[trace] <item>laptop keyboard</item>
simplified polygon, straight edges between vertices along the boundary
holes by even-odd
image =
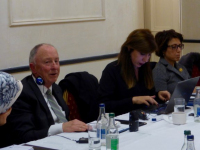
[[[165,110],[167,106],[167,104],[160,104],[157,106],[155,106],[152,108],[144,111],[147,113],[160,114],[166,113],[165,112]]]

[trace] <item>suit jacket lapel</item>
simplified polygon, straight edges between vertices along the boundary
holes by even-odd
[[[47,116],[50,123],[50,124],[54,124],[54,121],[50,111],[44,98],[41,92],[34,81],[32,77],[33,76],[29,76],[31,77],[29,81],[28,81],[30,86],[32,89],[32,90],[37,98],[38,101],[41,105],[46,113]]]
[[[182,69],[181,67],[177,62],[176,64],[176,68],[171,65],[163,58],[161,58],[160,60],[160,64],[161,63],[166,66],[167,70],[169,70],[173,72],[179,76],[183,79],[185,80],[186,79],[185,75],[183,71],[183,67]]]

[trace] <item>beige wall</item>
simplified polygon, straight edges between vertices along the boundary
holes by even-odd
[[[90,73],[91,74],[92,74],[98,78],[96,79],[100,79],[102,72],[102,71],[108,63],[116,59],[114,59],[114,58],[112,59],[108,59],[96,61],[88,62],[84,63],[80,63],[71,65],[67,65],[61,66],[60,71],[60,76],[58,78],[57,83],[58,83],[64,78],[66,74],[73,72],[86,71]],[[20,80],[22,79],[26,76],[31,74],[31,72],[30,71],[26,71],[24,72],[14,73],[12,74],[15,78]]]
[[[180,21],[181,0],[144,0],[144,16],[145,28],[147,28],[151,30],[154,35],[159,31],[167,30],[172,29],[177,30],[175,31],[180,32],[180,26],[181,28]],[[152,56],[151,60],[153,61],[157,61],[160,59],[154,54],[152,54]]]
[[[149,28],[154,34],[160,30],[173,29],[181,33],[181,0],[96,0],[95,3],[87,3],[92,0],[60,0],[58,4],[56,0],[49,1],[47,0],[42,1],[38,0],[18,0],[17,3],[13,0],[0,0],[0,37],[1,53],[0,57],[1,61],[0,65],[0,69],[3,69],[28,65],[28,56],[31,48],[36,44],[45,42],[54,45],[58,50],[61,60],[67,60],[79,58],[83,58],[93,56],[98,56],[108,54],[118,53],[122,44],[125,40],[128,34],[133,30],[139,28]],[[82,71],[87,71],[100,79],[102,71],[107,64],[116,59],[108,59],[61,66],[61,73],[58,82],[68,73]],[[200,44],[191,44],[185,43],[185,48],[182,53],[185,54],[191,51],[198,51]],[[21,79],[31,73],[28,71],[26,72],[12,73],[17,79]],[[158,61],[158,57],[153,54],[152,57],[152,61]],[[82,5],[84,5],[84,9],[80,9]],[[69,9],[64,9],[66,5]],[[56,9],[56,13],[51,9]],[[34,6],[37,8],[35,12]],[[76,7],[73,9],[70,7]],[[88,11],[84,11],[85,8]]]
[[[199,27],[200,22],[199,17],[199,12],[200,1],[198,0],[189,0],[191,1],[185,0],[144,0],[144,16],[145,28],[149,28],[155,35],[158,31],[173,29],[183,34],[184,39],[195,39],[199,40],[200,35],[199,32],[200,28]],[[200,52],[200,43],[185,43],[184,42],[185,46],[182,52],[182,56],[190,52]],[[152,61],[157,61],[160,59],[154,53],[152,56]]]
[[[11,0],[0,0],[0,43],[1,47],[0,49],[1,53],[0,58],[2,63],[0,63],[0,69],[4,69],[23,66],[27,66],[29,53],[34,45],[45,42],[54,45],[57,49],[61,60],[68,60],[108,54],[118,53],[122,44],[130,32],[138,28],[144,28],[143,0],[83,0],[59,0],[59,4],[57,0],[42,0],[44,1],[36,0],[17,0],[19,1]],[[61,73],[58,81],[63,78],[66,74],[71,72],[86,71],[93,74],[99,79],[102,71],[106,64],[115,59],[105,59],[107,60],[95,61],[90,61],[90,62],[61,66]],[[12,73],[17,79],[21,79],[31,73],[28,71],[26,72]]]

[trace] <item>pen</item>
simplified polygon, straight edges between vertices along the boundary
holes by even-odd
[[[121,130],[118,132],[120,133],[124,132],[130,129],[128,128],[126,128]]]

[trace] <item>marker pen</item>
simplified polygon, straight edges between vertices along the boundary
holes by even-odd
[[[130,129],[128,128],[126,128],[121,130],[118,132],[120,133],[124,132]]]
[[[161,117],[155,117],[150,120],[153,122],[157,122],[163,120],[163,118]]]

